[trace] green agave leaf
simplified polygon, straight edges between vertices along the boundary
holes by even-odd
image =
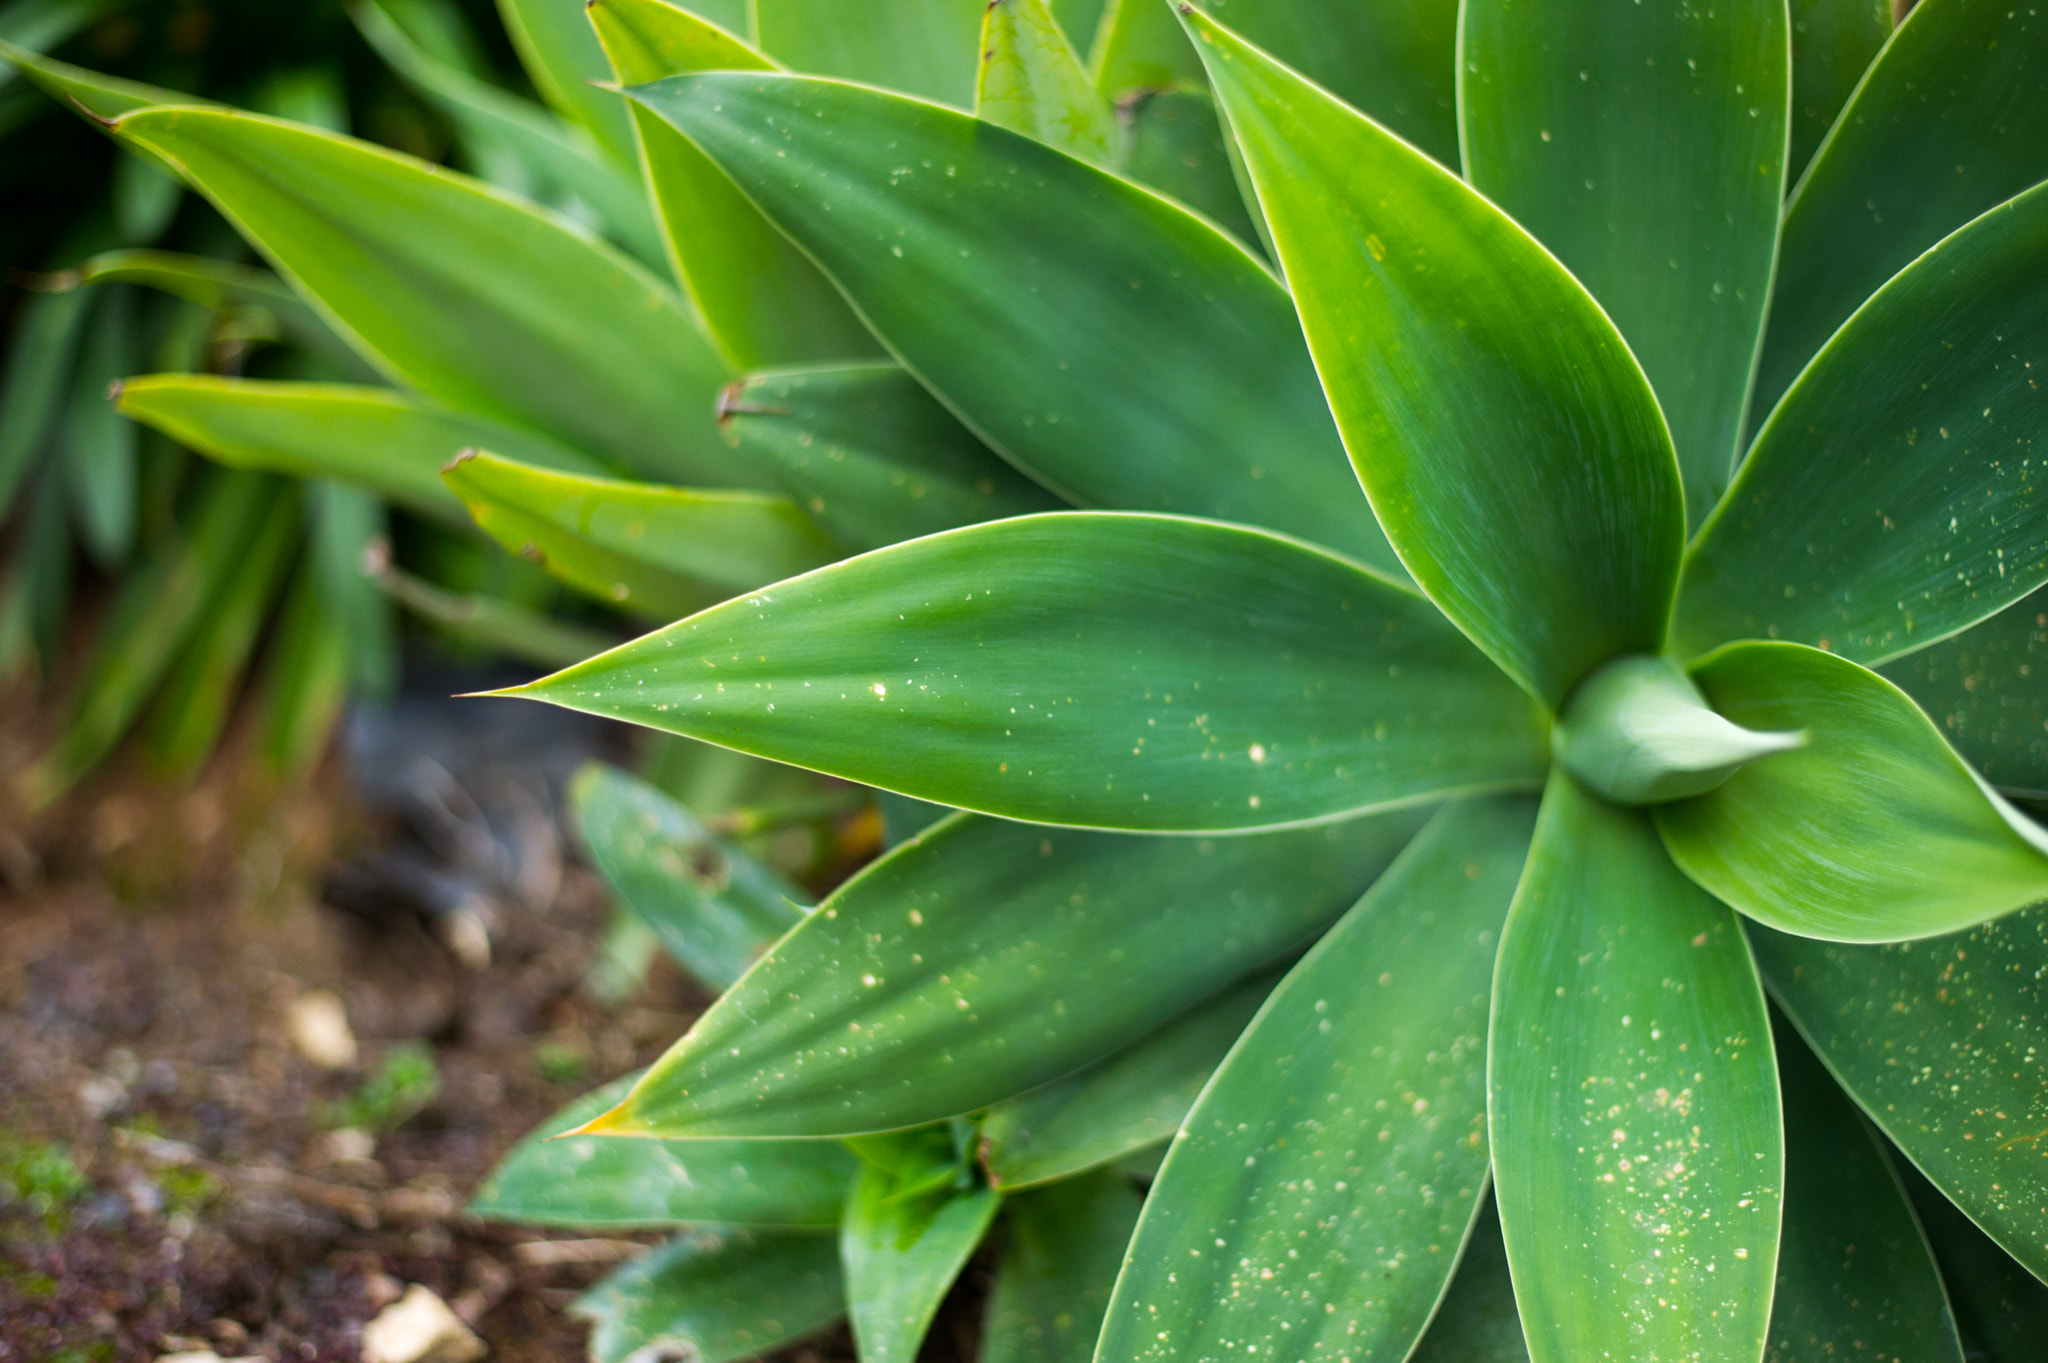
[[[102,570],[115,571],[125,564],[135,545],[137,514],[137,434],[135,426],[121,419],[109,398],[110,389],[134,367],[140,348],[135,294],[130,289],[109,289],[97,299],[86,325],[54,454],[64,471],[83,546]]]
[[[1167,1140],[1176,1132],[1205,1085],[1287,969],[1279,966],[1247,977],[1111,1057],[1049,1085],[995,1104],[982,1121],[980,1159],[992,1185],[1006,1190],[1050,1183],[1114,1161]]]
[[[4,515],[43,454],[63,406],[85,322],[90,295],[75,293],[34,294],[21,303],[0,389],[0,515]]]
[[[629,167],[636,163],[635,143],[624,104],[615,91],[598,88],[612,76],[605,54],[586,16],[584,0],[498,0],[499,13],[532,83],[549,105],[564,117],[586,128],[618,166]]]
[[[375,495],[360,488],[320,478],[301,485],[313,526],[312,547],[324,609],[347,630],[351,682],[359,697],[374,703],[387,703],[397,690],[399,665],[396,612],[391,602],[365,574],[365,565],[390,539],[388,508]]]
[[[368,382],[378,382],[378,376],[310,306],[272,273],[218,259],[152,250],[115,250],[95,256],[80,264],[75,274],[81,284],[133,283],[147,286],[218,311],[255,308],[274,317],[284,337],[338,368],[345,377]]]
[[[2033,798],[2048,796],[2048,692],[2034,674],[2037,667],[2048,668],[2048,593],[2038,592],[1958,635],[1883,666],[1880,673],[1907,692],[1934,721],[1945,737],[1992,785]]]
[[[14,0],[0,8],[0,37],[36,53],[59,45],[93,21],[105,7],[99,0]],[[4,84],[10,73],[0,71],[0,86]]]
[[[885,847],[893,848],[922,832],[953,812],[949,807],[930,803],[884,791],[876,791],[877,804],[883,818]]]
[[[2048,1333],[2048,1287],[1974,1226],[1950,1201],[1909,1166],[1901,1171],[1949,1285],[1966,1358],[1992,1363],[2024,1363],[2038,1352],[2038,1341]]]
[[[660,214],[676,274],[693,297],[714,340],[735,368],[876,354],[878,346],[829,282],[696,146],[644,107],[632,103],[630,109],[656,211]],[[588,12],[620,83],[632,86],[698,70],[773,70],[771,60],[697,15],[662,0],[592,0]]]
[[[2048,1049],[2048,909],[2037,907],[1946,938],[1878,946],[1835,944],[1751,928],[1758,957],[1776,998],[1857,1103],[1918,1166],[2036,1275],[2048,1276],[2048,1189],[2040,1179],[2041,1143],[2048,1132],[2048,1091],[2038,1072]]]
[[[1769,298],[1782,199],[1792,81],[1785,0],[1742,0],[1708,9],[1674,5],[1617,6],[1598,0],[1534,7],[1503,0],[1476,0],[1462,9],[1464,71],[1459,90],[1466,175],[1471,182],[1549,248],[1605,307],[1656,391],[1682,469],[1689,520],[1696,525],[1722,496],[1735,461]]]
[[[1413,1363],[1527,1363],[1529,1355],[1514,1297],[1511,1276],[1494,1198],[1489,1196],[1467,1239],[1457,1270],[1438,1310],[1411,1359]]]
[[[871,0],[856,7],[833,0],[752,0],[751,7],[759,46],[793,70],[857,81],[967,109],[974,104],[980,30],[988,0]]]
[[[684,807],[650,785],[610,766],[593,763],[582,769],[569,786],[571,809],[582,846],[609,887],[654,930],[663,945],[687,970],[717,992],[729,988],[775,940],[805,917],[797,905],[804,893],[773,870],[706,831]],[[623,1090],[604,1108],[592,1108],[590,1116],[615,1105]]]
[[[351,638],[346,622],[327,611],[316,563],[302,562],[288,590],[269,655],[259,701],[260,750],[273,771],[288,782],[302,781],[317,768],[348,697],[351,667]]]
[[[1482,1196],[1487,1175],[1485,1027],[1495,948],[1526,855],[1534,811],[1527,800],[1454,804],[1440,812],[1377,883],[1288,975],[1235,1046],[1190,1113],[1151,1191],[1105,1324],[1099,1355],[1106,1361],[1220,1356],[1227,1350],[1392,1363],[1406,1359],[1442,1296]]]
[[[992,1222],[1002,1199],[993,1189],[947,1190],[908,1196],[897,1181],[881,1170],[867,1165],[856,1178],[841,1227],[840,1246],[845,1273],[848,1311],[861,1363],[912,1363],[939,1305]]]
[[[1342,460],[1331,419],[1284,288],[1235,242],[1156,195],[1037,143],[957,113],[869,89],[781,75],[729,73],[678,78],[630,93],[692,138],[834,279],[896,356],[996,451],[1076,504],[1185,513],[1270,526],[1392,568],[1395,562]]]
[[[1669,659],[1634,654],[1604,664],[1574,691],[1553,732],[1552,748],[1558,764],[1603,797],[1624,804],[1649,804],[1683,798],[1716,788],[1747,763],[1804,744],[1802,733],[1757,733],[1738,727],[1711,709],[1692,680]]]
[[[1202,66],[1168,6],[1148,0],[1107,0],[1096,40],[1090,52],[1090,68],[1099,90],[1119,101],[1135,91],[1162,91],[1184,88],[1200,89],[1206,82]]]
[[[485,595],[449,591],[384,562],[368,569],[377,585],[394,601],[456,639],[487,652],[544,667],[612,645],[614,637],[589,628],[548,617],[515,602]]]
[[[746,482],[716,434],[711,405],[728,373],[677,298],[630,260],[533,208],[453,173],[352,139],[240,113],[171,109],[130,113],[115,126],[123,140],[167,157],[379,366],[426,394],[449,404],[548,433],[571,446],[657,474],[714,483]]]
[[[152,763],[158,770],[186,780],[195,775],[211,755],[226,728],[260,632],[285,584],[294,554],[303,537],[303,522],[297,498],[286,494],[275,501],[252,536],[236,547],[232,575],[221,584],[164,680],[145,739]]]
[[[1044,0],[997,0],[986,7],[974,112],[981,119],[1033,138],[1085,160],[1110,167],[1120,150],[1121,138],[1111,106],[1096,90],[1076,51]]]
[[[1822,1065],[1786,1027],[1779,1036],[1776,1050],[1783,1090],[1787,1175],[1783,1233],[1766,1363],[1854,1356],[1962,1363],[1963,1351],[1933,1255],[1880,1143]]]
[[[1657,823],[1673,858],[1694,880],[1743,913],[1786,932],[1841,941],[1885,941],[1952,932],[2048,896],[2048,834],[2018,815],[1969,771],[1922,712],[1897,688],[1854,663],[1792,643],[1750,643],[1730,646],[1708,657],[1693,673],[1711,705],[1748,729],[1807,732],[1806,746],[1753,763],[1707,794],[1656,809]]]
[[[1108,0],[1051,0],[1052,13],[1078,52],[1085,57],[1092,49],[1093,41],[1101,26]]]
[[[31,491],[24,530],[0,580],[0,679],[13,681],[29,669],[46,678],[55,668],[62,640],[74,573],[74,554],[61,484],[55,469],[46,469]]]
[[[680,1356],[706,1363],[725,1363],[762,1354],[830,1325],[843,1312],[844,1282],[833,1237],[811,1232],[757,1233],[728,1227],[687,1232],[609,1276],[574,1304],[572,1313],[592,1323],[588,1351],[592,1363],[632,1363],[644,1359]]]
[[[2048,177],[2048,83],[2040,76],[2048,56],[2048,12],[1999,0],[1930,0],[1915,6],[1870,68],[1799,182],[1786,208],[1771,317],[1751,408],[1753,423],[1761,423],[1830,335],[1889,278],[1963,224]]]
[[[996,1276],[983,1329],[979,1363],[1091,1363],[1104,1311],[1138,1217],[1141,1199],[1126,1178],[1114,1171],[1103,1171],[1009,1198],[1005,1220],[1007,1242]]]
[[[815,568],[836,558],[836,550],[791,501],[759,492],[685,489],[538,468],[481,451],[469,451],[447,466],[442,476],[487,534],[584,592],[646,617],[672,619],[699,610],[733,591],[751,589]]]
[[[1532,786],[1546,765],[1542,719],[1421,597],[1314,548],[1249,529],[1171,517],[1065,512],[967,527],[862,556],[711,610],[556,675],[507,692],[702,739],[950,805],[1010,818],[1145,831],[1230,830],[1293,824],[1464,791]]]
[[[1130,178],[1159,190],[1205,216],[1244,243],[1260,243],[1260,226],[1253,222],[1237,178],[1213,101],[1201,90],[1138,90],[1127,93],[1115,106],[1125,130],[1125,172]],[[1175,42],[1185,42],[1176,31]]]
[[[19,776],[19,790],[30,807],[41,807],[60,796],[113,749],[241,566],[243,552],[287,491],[278,480],[259,474],[220,471],[200,490],[184,527],[124,576],[77,686],[65,729],[55,746]]]
[[[1767,637],[1809,643],[1871,665],[1940,640],[1996,612],[2048,580],[2048,485],[2037,451],[2048,447],[2048,406],[2040,398],[2040,372],[2048,360],[2048,186],[2041,186],[1975,220],[1895,277],[1829,342],[1767,422],[1729,494],[1688,553],[1674,638],[1680,653],[1696,654],[1728,639]]]
[[[1341,432],[1381,522],[1424,591],[1512,677],[1551,708],[1589,667],[1619,653],[1660,651],[1683,539],[1683,498],[1668,433],[1641,370],[1591,297],[1531,237],[1448,172],[1198,12],[1187,17],[1257,189]]]
[[[469,1206],[471,1214],[491,1219],[560,1226],[651,1227],[696,1222],[825,1227],[837,1225],[858,1163],[838,1141],[667,1141],[566,1135],[617,1103],[639,1076],[635,1073],[608,1083],[559,1110],[521,1140],[488,1177]]]
[[[41,55],[14,42],[0,38],[0,54],[28,79],[58,103],[76,107],[95,120],[109,120],[148,106],[165,104],[214,108],[222,107],[199,97],[135,81],[109,76]]]
[[[1042,1085],[1103,1058],[1316,935],[1377,875],[1417,826],[1418,815],[1403,811],[1351,824],[1253,837],[1195,840],[1091,834],[955,816],[894,850],[842,886],[715,1004],[597,1129],[643,1134],[729,1136],[843,1135],[903,1128],[964,1113]]]
[[[265,470],[303,477],[330,477],[366,487],[417,510],[446,519],[468,522],[467,510],[441,479],[440,469],[464,449],[483,446],[506,451],[527,463],[581,472],[600,467],[586,457],[545,438],[475,414],[447,411],[391,390],[355,385],[297,383],[223,378],[209,375],[161,374],[126,380],[116,397],[119,411],[230,467]]]
[[[552,195],[574,196],[595,213],[612,237],[645,262],[664,260],[663,240],[638,178],[628,175],[620,162],[590,141],[574,136],[546,111],[472,74],[437,60],[415,44],[374,0],[367,0],[350,11],[357,28],[388,65],[455,125],[468,141],[512,159],[530,185]],[[616,106],[617,95],[592,91]]]
[[[1762,991],[1738,919],[1673,867],[1645,813],[1603,804],[1559,772],[1549,782],[1528,865],[1502,936],[1489,1043],[1490,1131],[1501,1220],[1531,1359],[1543,1363],[1598,1357],[1758,1359],[1764,1348],[1777,1258],[1784,1171],[1778,1085]]]
[[[1793,0],[1790,6],[1793,94],[1788,157],[1785,162],[1788,181],[1797,181],[1867,70],[1892,34],[1893,24],[1890,0]]]
[[[854,363],[812,369],[773,371],[746,376],[721,399],[720,415],[730,437],[741,450],[766,462],[807,513],[839,542],[859,552],[974,523],[1058,508],[1062,502],[996,456],[904,370],[892,364]]]

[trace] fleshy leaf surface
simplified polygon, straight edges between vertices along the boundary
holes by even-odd
[[[1121,139],[1112,107],[1097,91],[1076,52],[1044,0],[998,0],[986,6],[974,112],[978,118],[1034,138],[1077,157],[1106,166],[1113,164]]]
[[[993,1186],[1008,1189],[1048,1183],[1112,1161],[1172,1137],[1215,1070],[1285,971],[1277,968],[1255,974],[1202,1003],[1117,1054],[1051,1084],[993,1105],[982,1121],[980,1158]]]
[[[1397,564],[1348,468],[1286,291],[1241,245],[1159,196],[1035,141],[943,108],[851,85],[772,74],[723,73],[670,79],[629,93],[700,145],[828,273],[897,358],[996,451],[1077,505],[1206,516],[1276,528],[1394,570]]]
[[[1105,1310],[1137,1218],[1142,1200],[1127,1178],[1115,1171],[1101,1171],[1008,1198],[1005,1218],[1006,1244],[990,1298],[978,1363],[1091,1363]]]
[[[727,990],[783,934],[802,920],[801,891],[772,869],[711,834],[684,807],[653,786],[611,766],[593,763],[577,774],[569,789],[571,807],[581,844],[607,885],[654,931],[664,947],[693,975],[715,991]],[[610,1103],[587,1114],[592,1117],[624,1098],[623,1090]]]
[[[831,1324],[843,1311],[844,1281],[833,1236],[814,1232],[759,1232],[723,1227],[691,1230],[621,1268],[577,1300],[570,1312],[592,1323],[588,1350],[592,1363],[634,1363],[638,1360],[679,1355],[704,1363],[727,1363],[761,1354]]]
[[[1886,284],[1824,348],[1765,425],[1727,497],[1688,552],[1673,642],[1688,656],[1735,638],[1772,638],[1811,644],[1870,665],[1955,634],[2048,582],[2048,404],[2040,392],[2048,345],[2048,185],[1999,206],[1951,236]]]
[[[163,374],[130,379],[122,384],[116,400],[121,412],[230,467],[265,470],[301,477],[328,477],[373,489],[414,509],[446,519],[468,521],[467,511],[442,481],[439,470],[464,449],[487,445],[536,466],[595,473],[599,464],[541,436],[479,415],[449,411],[382,387],[237,379],[208,375]]]
[[[730,437],[744,453],[761,458],[813,519],[842,544],[860,552],[972,523],[1059,508],[1062,501],[1002,460],[898,365],[858,363],[757,373],[744,377],[721,398],[720,416]]]
[[[1213,100],[1202,89],[1140,90],[1129,92],[1116,103],[1118,117],[1125,130],[1125,174],[1168,195],[1205,216],[1249,246],[1261,242],[1234,169]]]
[[[1758,1359],[1765,1344],[1778,1248],[1784,1171],[1778,1085],[1763,993],[1738,919],[1673,866],[1645,812],[1602,804],[1561,772],[1551,776],[1528,864],[1501,942],[1490,1035],[1490,1128],[1497,1196],[1520,1311],[1534,1363],[1568,1363],[1588,1357]]]
[[[1620,6],[1599,0],[1532,6],[1509,0],[1472,0],[1462,8],[1461,128],[1467,179],[1551,250],[1600,302],[1642,365],[1669,425],[1681,468],[1690,522],[1699,523],[1720,498],[1735,462],[1769,297],[1782,201],[1792,76],[1785,0],[1728,0],[1710,8],[1668,3]]]
[[[2041,590],[1962,633],[1885,665],[1880,673],[1908,693],[1955,748],[1992,786],[2038,800],[2048,797],[2048,691],[2038,678],[2048,674],[2048,590]]]
[[[1890,0],[1791,0],[1790,13],[1793,66],[1793,97],[1787,169],[1788,182],[1796,182],[1854,91],[1864,73],[1891,36],[1893,24]]]
[[[1963,1353],[1939,1271],[1903,1188],[1880,1144],[1850,1100],[1789,1027],[1776,1045],[1784,1104],[1787,1176],[1783,1234],[1766,1363],[1804,1359],[1860,1356],[1962,1363]]]
[[[525,204],[452,172],[355,140],[250,114],[178,108],[129,113],[114,128],[124,142],[154,151],[176,165],[348,337],[388,373],[442,402],[538,430],[598,458],[623,461],[640,471],[720,485],[747,481],[717,436],[711,409],[727,370],[675,295],[628,258]]]
[[[2037,1341],[2048,1336],[2048,1284],[2032,1274],[1976,1226],[1951,1201],[1909,1165],[1899,1170],[1948,1284],[1965,1357],[1975,1363],[2028,1363],[2037,1350]]]
[[[1620,653],[1660,651],[1684,536],[1682,492],[1669,434],[1643,373],[1597,304],[1526,232],[1446,170],[1198,12],[1186,17],[1247,163],[1339,428],[1380,521],[1417,583],[1511,676],[1552,709],[1591,666]]]
[[[498,11],[529,78],[547,103],[565,118],[587,129],[617,166],[629,167],[634,164],[634,143],[624,103],[615,92],[598,87],[610,74],[603,49],[595,35],[581,0],[498,0]]]
[[[1753,928],[1757,955],[1776,998],[1849,1093],[1907,1156],[2036,1275],[2048,1276],[2048,1188],[2039,1177],[2043,1141],[2048,1139],[2048,1084],[2041,1073],[2048,1053],[2048,909],[2037,907],[1945,938],[1880,945],[1836,944]]]
[[[1280,826],[1471,790],[1531,787],[1547,764],[1543,721],[1528,702],[1421,597],[1334,556],[1254,530],[1180,518],[1104,513],[1056,513],[967,527],[864,555],[716,608],[511,693],[675,732],[938,802],[1008,818],[1143,831],[1201,831]]]
[[[1694,683],[1670,660],[1633,654],[1602,665],[1573,692],[1553,732],[1552,750],[1560,766],[1605,798],[1621,804],[1650,804],[1682,798],[1716,788],[1747,763],[1803,744],[1800,733],[1756,733],[1733,724],[1709,707]]]
[[[966,109],[974,103],[979,37],[987,0],[873,0],[856,7],[833,0],[751,0],[759,45],[786,66],[807,73],[845,78]]]
[[[1412,1363],[1528,1363],[1529,1356],[1514,1297],[1511,1276],[1494,1198],[1489,1197],[1467,1240],[1457,1269],[1437,1313],[1412,1357]]]
[[[927,1193],[910,1193],[880,1168],[864,1166],[851,1191],[841,1229],[841,1255],[846,1275],[848,1310],[861,1363],[913,1363],[940,1303],[988,1229],[1003,1199],[999,1193],[984,1187],[961,1189],[946,1187]]]
[[[813,569],[838,557],[832,545],[790,500],[767,493],[682,488],[551,470],[476,451],[451,463],[442,476],[487,534],[589,593],[645,615],[671,619],[698,610],[725,594],[754,588]]]
[[[1289,974],[1230,1053],[1190,1113],[1152,1188],[1107,1317],[1100,1352],[1106,1363],[1273,1352],[1293,1359],[1402,1363],[1438,1305],[1482,1199],[1487,1175],[1485,1029],[1496,945],[1529,845],[1535,809],[1526,799],[1465,802],[1442,810],[1378,882]]]
[[[841,887],[708,1011],[601,1126],[612,1130],[680,1135],[845,1135],[898,1129],[965,1113],[1049,1082],[1113,1053],[1235,981],[1303,944],[1339,915],[1389,862],[1420,821],[1405,811],[1329,828],[1200,841],[1053,830],[956,815],[892,851]]]
[[[640,104],[629,105],[653,202],[662,222],[676,274],[699,307],[713,339],[736,368],[843,358],[875,353],[879,347],[830,284],[699,149]],[[772,70],[774,62],[706,19],[663,0],[594,0],[587,10],[620,83],[630,86],[701,69]]]
[[[490,1175],[471,1202],[470,1213],[490,1219],[559,1226],[638,1228],[694,1222],[825,1227],[837,1225],[858,1161],[837,1141],[674,1141],[566,1135],[616,1104],[639,1076],[628,1075],[598,1088],[559,1110],[519,1142]]]
[[[1747,915],[1781,930],[1842,941],[1886,941],[1955,931],[2048,896],[2048,835],[1983,786],[1908,697],[1883,679],[1852,662],[1793,643],[1731,644],[1706,659],[1693,674],[1714,709],[1748,729],[1807,732],[1805,746],[1751,763],[1712,792],[1656,809],[1657,824],[1674,859],[1698,883]]]
[[[1781,234],[1778,274],[1751,412],[1752,425],[1760,424],[1836,329],[1893,275],[1954,230],[2048,177],[2048,82],[2040,77],[2048,56],[2048,10],[2005,0],[1928,0],[1913,7],[1871,67],[1791,194]]]

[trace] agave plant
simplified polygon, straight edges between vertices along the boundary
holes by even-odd
[[[940,532],[765,588],[515,692],[792,762],[964,810],[863,871],[781,939],[627,1095],[581,1131],[687,1141],[888,1140],[851,1197],[842,1256],[864,1355],[902,1347],[860,1317],[901,1311],[903,1295],[862,1272],[892,1245],[898,1274],[950,1278],[1016,1151],[1015,1106],[1090,1084],[1315,939],[1245,1026],[1179,1126],[1124,1258],[1094,1357],[1459,1355],[1511,1311],[1531,1358],[1751,1358],[1867,1348],[1884,1357],[1960,1357],[1950,1300],[1872,1121],[1951,1202],[2036,1275],[2048,1272],[2036,1062],[2045,943],[2048,835],[2013,804],[2042,790],[2037,589],[2048,576],[2038,490],[2048,251],[2048,23],[2032,11],[1928,0],[1889,39],[1802,167],[1848,45],[1794,67],[1787,10],[1580,6],[1569,16],[1471,0],[1458,14],[1455,82],[1457,175],[1437,104],[1343,97],[1190,6],[1181,15],[1224,114],[1285,287],[1218,228],[1088,161],[1086,88],[1032,80],[1030,133],[852,83],[770,72],[697,73],[627,90],[637,109],[683,133],[815,262],[907,369],[1010,463],[1084,507]],[[980,1161],[905,1229],[902,1150],[977,1121]],[[1436,801],[1446,803],[1355,905],[1342,888],[1377,868],[1337,859]],[[1948,1281],[1978,1347],[2006,1349],[1969,1272]],[[1247,10],[1242,28],[1282,49],[1291,21]],[[1332,38],[1291,54],[1310,71],[1346,50]],[[1152,1090],[1120,1075],[1108,1101],[1139,1106]],[[1489,1180],[1508,1273],[1487,1250]],[[1441,1327],[1422,1335],[1479,1235]],[[1428,15],[1364,20],[1424,36]],[[1772,1029],[1766,984],[1797,1029]]]

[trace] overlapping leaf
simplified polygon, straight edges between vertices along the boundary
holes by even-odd
[[[1029,820],[1146,831],[1269,828],[1456,792],[1533,786],[1545,766],[1543,722],[1528,702],[1422,598],[1335,557],[1258,531],[1172,517],[1068,512],[972,526],[862,556],[725,605],[511,693],[680,733],[958,807]]]
[[[1647,382],[1618,334],[1583,288],[1515,224],[1448,172],[1202,15],[1188,19],[1253,178],[1339,427],[1380,520],[1417,582],[1505,671],[1552,708],[1583,672],[1616,653],[1660,650],[1683,538],[1682,492],[1668,434]]]
[[[752,0],[750,8],[761,47],[794,70],[858,81],[927,98],[964,109],[973,106],[980,31],[987,0],[872,0],[856,8],[833,0]]]
[[[892,1130],[961,1114],[1047,1083],[1122,1048],[1203,999],[1314,937],[1378,874],[1416,826],[1417,816],[1404,811],[1353,824],[1261,836],[1197,841],[1081,833],[957,816],[891,852],[836,891],[696,1023],[601,1129],[681,1135],[830,1135]]]
[[[913,1363],[938,1306],[986,1232],[1001,1204],[1001,1195],[986,1187],[945,1187],[923,1192],[909,1191],[886,1172],[871,1165],[862,1168],[849,1197],[839,1239],[846,1276],[848,1311],[862,1363]]]
[[[1140,1198],[1128,1180],[1116,1172],[1106,1171],[1017,1195],[1007,1200],[1006,1243],[989,1300],[979,1363],[1091,1363],[1103,1316],[1139,1212]]]
[[[1892,10],[1888,0],[1793,0],[1790,9],[1793,68],[1793,96],[1787,168],[1788,182],[1796,182],[1852,94],[1862,76],[1892,34]]]
[[[1113,165],[1122,140],[1109,102],[1096,90],[1073,47],[1045,0],[1000,0],[986,7],[974,110],[976,117],[1037,139],[1080,158],[1107,166]]]
[[[1908,693],[1934,721],[1945,738],[1994,786],[2038,799],[2048,795],[2048,692],[2036,675],[2048,675],[2048,594],[2037,593],[1947,641],[1915,652],[1884,666],[1881,673]]]
[[[755,1356],[830,1325],[843,1311],[844,1285],[834,1238],[823,1233],[753,1231],[731,1228],[701,1228],[682,1235],[612,1274],[576,1302],[571,1311],[592,1324],[588,1350],[592,1363],[626,1363],[677,1353],[703,1363],[724,1363]]]
[[[1808,733],[1805,746],[1753,762],[1713,791],[1657,809],[1656,820],[1673,857],[1696,881],[1745,914],[1783,930],[1843,941],[1885,941],[1955,931],[2048,896],[2048,836],[1983,787],[1905,694],[1854,663],[1792,643],[1731,644],[1708,658],[1694,674],[1714,709],[1747,729]]]
[[[1501,942],[1490,1038],[1490,1127],[1497,1195],[1520,1311],[1534,1363],[1564,1363],[1589,1356],[1756,1359],[1764,1348],[1777,1255],[1784,1170],[1777,1081],[1762,990],[1737,918],[1673,867],[1645,813],[1602,804],[1559,773],[1550,780],[1528,865]]]

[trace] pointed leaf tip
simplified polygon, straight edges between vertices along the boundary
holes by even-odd
[[[1691,679],[1667,659],[1643,655],[1624,657],[1603,666],[1574,690],[1552,735],[1552,750],[1560,765],[1606,798],[1624,804],[1652,804],[1698,795],[1718,787],[1748,762],[1805,745],[1805,731],[1763,732],[1739,727],[1710,708]]]

